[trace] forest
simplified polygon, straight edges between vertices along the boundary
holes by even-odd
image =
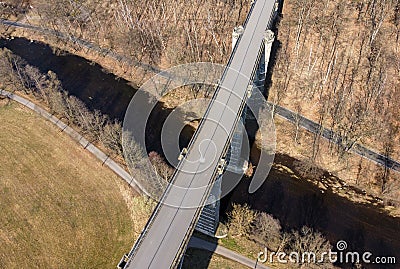
[[[347,1],[329,0],[285,0],[274,30],[278,39],[274,43],[273,60],[270,66],[271,80],[268,84],[268,98],[271,103],[289,108],[296,115],[303,115],[325,127],[333,130],[340,139],[339,144],[327,143],[321,138],[321,134],[305,134],[300,130],[298,122],[290,125],[286,123],[278,136],[302,149],[295,154],[307,164],[298,167],[309,172],[320,167],[342,177],[350,183],[384,198],[388,205],[397,205],[400,190],[399,175],[388,168],[372,164],[348,153],[357,142],[396,160],[400,159],[399,149],[400,131],[399,101],[400,97],[400,0],[351,0]],[[84,39],[131,59],[164,69],[182,63],[205,61],[224,64],[228,59],[231,49],[231,31],[236,26],[242,24],[250,8],[250,0],[214,0],[172,1],[84,0],[78,1],[8,0],[2,2],[2,17],[16,20],[56,31],[68,36]],[[133,66],[123,66],[125,77],[138,81],[137,68]],[[328,166],[326,159],[336,160]],[[75,46],[64,39],[67,47]]]

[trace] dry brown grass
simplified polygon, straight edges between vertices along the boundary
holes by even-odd
[[[154,75],[154,73],[143,69],[139,66],[129,64],[123,61],[119,61],[107,55],[102,55],[93,50],[90,50],[68,43],[55,37],[24,29],[18,28],[10,28],[7,33],[14,37],[20,37],[28,39],[32,39],[51,46],[55,52],[67,52],[80,57],[84,58],[89,61],[100,65],[108,72],[110,72],[117,76],[130,81],[133,87],[137,87],[142,84]]]
[[[58,131],[49,123],[32,112],[13,103],[5,107],[5,101],[0,102],[0,163],[0,268],[113,268],[124,253],[128,251],[133,241],[133,224],[126,204],[121,194],[121,180],[92,156],[81,148],[66,135]]]
[[[358,142],[376,151],[385,152],[385,142],[392,140],[399,141],[400,133],[397,128],[392,137],[388,135],[390,128],[396,129],[400,123],[397,111],[399,107],[398,100],[398,89],[400,84],[398,63],[399,59],[399,41],[398,37],[399,29],[394,23],[395,13],[395,7],[390,5],[390,1],[376,1],[377,5],[376,10],[382,5],[387,4],[384,13],[383,21],[373,44],[369,46],[372,21],[366,9],[368,1],[304,1],[290,0],[284,2],[283,11],[283,17],[278,27],[279,31],[278,39],[282,42],[282,48],[279,52],[277,64],[274,68],[272,76],[273,85],[270,90],[270,100],[276,100],[277,91],[281,90],[282,99],[279,104],[318,122],[323,111],[327,108],[323,121],[325,127],[332,128],[331,123],[335,123],[334,130],[349,135],[354,135]],[[376,90],[374,80],[367,80],[367,75],[375,50],[379,51],[377,58],[377,66],[382,66],[382,75],[385,79],[381,94],[376,94],[374,101],[377,106],[369,108],[367,117],[357,116],[353,109],[362,107],[355,101],[359,99],[361,104],[366,103],[366,97],[369,87]],[[304,16],[301,34],[298,27],[301,3],[312,3]],[[400,159],[399,143],[394,143],[390,157],[394,159]],[[340,103],[340,97],[347,102],[338,110],[342,113],[334,114],[333,106]],[[288,84],[283,87],[283,78],[288,78]],[[333,53],[335,61],[329,59],[329,53]],[[379,69],[371,69],[374,77]],[[347,115],[341,120],[339,114]],[[358,123],[350,126],[350,121]],[[346,89],[352,94],[346,95]],[[359,19],[358,12],[362,5]],[[361,41],[366,37],[365,44]],[[358,64],[358,54],[361,58]],[[338,20],[333,19],[337,14]],[[354,81],[350,79],[354,75]],[[367,110],[365,106],[361,109]]]
[[[339,195],[357,203],[370,203],[378,206],[385,204],[385,208],[387,213],[393,216],[399,216],[400,210],[398,206],[400,190],[397,188],[388,189],[385,193],[381,193],[381,187],[377,180],[380,175],[380,166],[353,153],[345,153],[344,158],[339,158],[332,153],[329,142],[325,139],[321,139],[320,148],[316,163],[320,167],[329,172],[333,175],[332,180],[325,179],[324,184],[321,183],[319,178],[314,178],[309,176],[304,178],[309,181],[314,183],[322,189],[331,188]],[[307,162],[311,154],[312,140],[313,135],[304,129],[300,129],[299,138],[298,143],[294,141],[295,126],[283,119],[276,117],[275,120],[277,136],[277,151]],[[389,183],[399,181],[400,174],[392,171],[389,175]],[[365,194],[356,193],[346,186],[353,186],[359,189],[365,190]],[[375,199],[377,196],[384,200]]]

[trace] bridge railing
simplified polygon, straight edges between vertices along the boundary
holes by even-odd
[[[258,51],[256,63],[253,68],[249,81],[253,81],[255,75],[257,70],[259,61],[263,54],[264,47],[262,45]],[[239,110],[235,119],[234,126],[237,126],[241,116],[241,112],[242,112],[246,104],[248,98],[246,93],[242,98],[242,102]],[[224,79],[228,70],[239,43],[240,39],[239,39],[234,48],[231,54],[229,59],[228,64],[224,70],[221,81]],[[189,145],[190,147],[192,143],[197,137],[197,135],[201,129],[203,125],[203,120],[207,117],[209,110],[211,106],[211,102],[204,116],[201,121],[197,131],[191,140]],[[231,131],[226,143],[225,143],[222,156],[226,154],[229,148],[232,138],[234,130],[235,129],[231,130]],[[274,9],[272,14],[270,14],[269,22],[268,23],[267,28],[271,27],[274,20],[276,16],[276,10]],[[256,0],[252,4],[250,11],[247,16],[245,21],[244,26],[245,27],[253,10]],[[219,85],[213,96],[211,101],[214,101],[217,93],[219,89]],[[206,199],[208,195],[203,196],[203,200],[207,200]],[[215,176],[213,172],[214,178],[213,176],[213,181],[215,181]],[[212,187],[212,184],[208,185]],[[193,226],[196,223],[192,223]],[[216,169],[213,171],[216,172]],[[199,215],[200,213],[196,214]],[[196,218],[193,219],[196,220]]]
[[[185,159],[182,159],[178,164],[172,176],[172,180],[168,185],[161,198],[144,228],[128,255],[130,261],[145,238],[154,221],[163,205],[165,198],[169,192],[175,181],[176,174],[180,169]],[[217,172],[217,167],[213,171],[213,176],[203,197],[201,203],[196,211],[195,215],[190,224],[189,230],[193,230],[199,216],[215,180]],[[207,117],[214,101],[220,89],[220,85],[219,84],[211,99],[211,101],[201,121],[197,130],[190,141],[188,147],[188,153],[192,147],[204,125],[205,120]],[[185,249],[186,244],[190,238],[191,233],[187,233],[181,244],[177,254],[174,260],[174,265],[179,264],[179,258]],[[228,71],[234,56],[237,50],[238,45],[240,42],[241,36],[233,49],[220,81],[223,81]],[[247,94],[244,95],[240,110],[235,119],[234,125],[237,125],[245,105],[246,104]],[[233,132],[230,132],[229,137],[224,146],[223,155],[227,153],[232,138]],[[253,11],[256,1],[254,1],[251,6],[250,10],[243,25],[245,28]],[[270,16],[269,22],[267,27],[269,27],[273,20],[275,13],[275,9]],[[255,64],[252,73],[251,81],[257,69],[258,64]],[[258,63],[262,54],[262,48],[259,49],[257,60]]]
[[[256,63],[253,68],[253,69],[249,80],[251,84],[253,80],[258,68],[258,64],[263,54],[264,48],[262,45],[258,51]],[[240,119],[248,98],[246,92],[242,98],[241,105],[235,119],[234,126],[237,126]],[[213,172],[213,176],[208,187],[206,192],[202,199],[201,207],[203,207],[208,196],[212,186],[215,181],[217,172],[217,168],[215,168]],[[184,250],[187,242],[190,238],[190,234],[187,234],[179,249],[180,253],[177,254],[174,261],[175,264],[179,264],[179,258]],[[222,156],[226,155],[229,149],[235,128],[233,128],[230,132],[229,136],[224,146]],[[233,50],[227,65],[222,76],[221,82],[226,74],[228,70],[232,60],[233,56],[235,53],[240,40],[238,40]],[[189,227],[189,230],[193,230],[196,224],[198,218],[202,210],[197,210],[195,215]],[[211,102],[205,114],[205,115],[202,119],[201,124],[195,134],[191,141],[191,142],[195,140],[199,131],[202,126],[203,119],[207,118],[208,113],[211,106]],[[272,24],[276,15],[275,8],[270,16],[267,28],[271,27]],[[247,24],[249,18],[254,7],[255,1],[254,1],[250,11],[246,19],[244,26]],[[215,101],[215,96],[220,87],[218,87],[213,96],[212,101]]]
[[[198,128],[195,133],[191,139],[187,148],[190,149],[193,143],[196,139],[198,135],[204,124],[204,119],[206,119],[209,113],[211,107],[213,103],[220,88],[219,84],[216,90],[215,90],[211,99],[211,101],[206,111],[199,124]],[[237,50],[238,45],[240,42],[242,35],[240,35],[238,40],[235,45],[231,53],[226,66],[225,67],[221,77],[220,81],[224,81],[223,80],[226,76],[227,71],[228,71],[234,56]],[[257,1],[253,1],[249,12],[246,17],[243,27],[245,28],[252,13],[256,2]]]
[[[140,246],[152,224],[159,211],[163,204],[164,199],[169,192],[172,185],[173,185],[175,176],[179,170],[184,160],[183,158],[178,164],[172,176],[171,175],[172,181],[168,185],[166,189],[160,199],[151,216],[147,222],[143,230],[139,236],[130,252],[129,251],[128,257],[131,259],[134,255],[136,251]],[[191,139],[188,146],[188,151],[190,150],[199,132],[204,124],[204,119],[208,114],[213,101],[215,98],[219,89],[219,84],[211,99],[212,100],[207,108],[205,114],[201,120],[199,126],[197,130]],[[225,67],[222,77],[221,81],[226,75],[227,70],[231,63],[241,37],[240,37],[233,50],[228,61],[227,67]],[[244,28],[247,23],[250,17],[254,7],[255,3],[253,1],[250,11],[247,16],[244,24]]]

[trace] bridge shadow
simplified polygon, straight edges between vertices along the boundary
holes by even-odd
[[[185,269],[190,269],[194,268],[199,269],[205,269],[209,268],[210,265],[213,257],[213,252],[196,248],[188,248],[184,256],[184,259],[182,268]]]
[[[24,59],[28,64],[37,68],[44,74],[51,70],[55,73],[61,82],[64,89],[71,95],[75,96],[82,101],[91,110],[98,110],[113,119],[123,122],[126,110],[131,100],[137,89],[131,85],[128,81],[106,72],[100,65],[88,61],[84,58],[66,53],[56,54],[50,46],[39,42],[31,42],[24,38],[9,39],[11,40],[0,39],[0,48],[6,48],[11,50],[15,54]],[[161,140],[161,136],[162,124],[173,109],[166,108],[164,103],[159,102],[150,115],[146,129],[146,138],[147,152],[156,151],[162,155]],[[186,146],[194,132],[194,127],[186,126],[179,137],[181,148]]]
[[[204,269],[209,268],[211,263],[215,269],[216,261],[220,267],[221,266],[220,262],[224,263],[223,262],[222,258],[218,258],[214,252],[215,252],[218,242],[218,238],[208,236],[201,233],[197,231],[194,231],[193,235],[189,243],[189,245],[185,253],[182,268],[188,268],[186,269],[193,268]]]
[[[278,10],[278,15],[271,29],[275,34],[275,40],[272,44],[271,52],[270,56],[264,85],[266,90],[264,94],[268,100],[269,93],[269,90],[273,84],[272,77],[277,61],[279,53],[282,48],[282,43],[279,38],[279,24],[281,20],[283,17],[282,11],[284,0],[280,0],[280,4]]]
[[[167,108],[163,102],[158,102],[150,114],[146,127],[146,146],[148,152],[153,151],[163,155],[163,151],[161,141],[161,136],[163,128],[163,124],[174,109],[172,108]],[[179,116],[174,116],[174,120],[179,120],[184,127],[179,136],[179,145],[180,149],[184,148],[189,144],[190,140],[195,132],[195,128],[187,124],[186,125],[188,117],[185,112],[178,112]]]

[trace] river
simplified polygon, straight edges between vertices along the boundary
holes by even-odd
[[[56,73],[62,84],[63,88],[73,95],[81,99],[91,110],[96,109],[110,116],[110,118],[122,121],[127,107],[136,90],[129,82],[112,74],[106,72],[97,64],[88,61],[81,57],[65,53],[58,55],[54,54],[52,49],[48,46],[37,42],[32,42],[23,38],[16,38],[14,39],[0,39],[0,47],[9,49],[15,54],[20,56],[29,64],[38,68],[42,73],[46,73],[50,70]]]
[[[378,256],[396,256],[397,266],[368,265],[367,268],[400,268],[400,219],[388,216],[381,208],[366,204],[356,204],[329,191],[323,192],[313,184],[306,181],[293,178],[290,173],[273,168],[263,186],[255,193],[251,195],[246,191],[250,180],[243,180],[228,197],[222,201],[222,210],[229,210],[231,202],[247,203],[254,209],[272,214],[279,219],[285,231],[299,228],[304,225],[310,226],[324,233],[334,246],[338,240],[347,240],[350,250],[369,251]],[[62,83],[64,89],[81,100],[91,109],[97,109],[115,119],[122,121],[129,102],[136,90],[129,82],[106,72],[98,65],[90,62],[80,57],[66,53],[56,55],[49,46],[21,38],[10,40],[0,39],[0,47],[6,47],[26,60],[29,64],[38,67],[43,73],[51,70],[55,72]],[[165,118],[169,111],[160,105],[155,115],[158,126],[152,126],[156,129],[161,130],[160,119]],[[277,154],[276,163],[292,168],[294,159],[288,156]],[[186,130],[182,144],[187,144],[194,130]],[[157,150],[159,146],[159,141],[152,141],[152,147],[148,150]]]

